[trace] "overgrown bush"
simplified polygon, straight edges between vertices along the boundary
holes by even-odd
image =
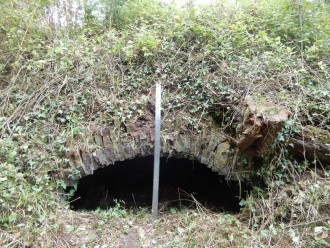
[[[187,5],[181,9],[172,4],[166,5],[156,0],[128,1],[103,0],[97,1],[0,1],[0,206],[0,228],[8,234],[16,232],[33,241],[27,230],[32,227],[35,232],[42,232],[46,220],[51,219],[47,227],[56,229],[57,221],[53,214],[59,207],[60,201],[57,192],[66,186],[63,182],[50,177],[64,171],[74,173],[66,158],[67,152],[80,142],[87,142],[94,130],[103,125],[120,125],[142,114],[147,103],[147,97],[155,82],[161,82],[164,87],[163,107],[167,112],[164,126],[175,126],[180,121],[178,128],[193,132],[200,132],[202,119],[211,114],[227,135],[232,135],[238,121],[237,110],[247,94],[260,98],[267,97],[286,106],[292,113],[292,126],[311,125],[330,131],[330,66],[329,62],[330,20],[329,4],[322,1],[301,1],[300,7],[297,1],[287,0],[275,1],[240,1],[235,5],[218,2],[212,6],[205,6],[198,9]],[[265,161],[270,171],[267,175],[277,187],[282,187],[280,196],[276,195],[279,189],[275,187],[256,196],[259,201],[251,197],[247,204],[251,207],[253,224],[263,225],[290,221],[294,224],[308,220],[312,213],[317,213],[319,203],[326,199],[327,189],[322,191],[313,186],[328,187],[324,180],[317,179],[305,187],[284,185],[287,175],[297,173],[305,165],[294,161],[281,149],[282,154],[276,154],[276,164]],[[293,209],[289,211],[290,201],[297,199]],[[185,118],[179,119],[181,111],[186,112]],[[305,205],[298,199],[304,199]],[[262,215],[258,210],[265,210]]]

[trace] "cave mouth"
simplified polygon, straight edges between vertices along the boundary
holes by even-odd
[[[202,206],[213,211],[237,213],[240,209],[240,200],[246,198],[249,188],[247,183],[234,180],[228,181],[223,177],[214,172],[204,164],[187,159],[179,158],[161,158],[160,163],[159,204],[159,212],[165,212],[172,209],[181,210],[184,208],[194,208]],[[83,210],[108,209],[115,206],[119,203],[122,208],[129,209],[151,208],[152,198],[153,174],[153,156],[138,158],[122,161],[94,171],[94,174],[79,179],[77,189],[70,200],[70,207],[74,210]]]

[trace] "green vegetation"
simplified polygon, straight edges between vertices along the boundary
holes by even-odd
[[[309,1],[279,0],[240,1],[236,4],[226,4],[221,1],[212,6],[178,8],[173,4],[166,5],[156,0],[139,0],[59,1],[37,0],[31,1],[9,0],[0,2],[0,246],[17,247],[29,246],[44,247],[69,246],[66,240],[85,231],[77,227],[88,221],[99,221],[98,213],[79,215],[71,212],[63,198],[66,182],[57,178],[65,171],[73,176],[79,172],[70,167],[67,154],[78,142],[88,138],[94,130],[105,125],[119,126],[142,114],[155,81],[164,85],[164,108],[166,112],[164,127],[175,125],[184,130],[199,132],[203,118],[212,115],[226,134],[232,135],[239,121],[238,110],[247,94],[257,99],[270,99],[285,106],[291,113],[291,119],[277,139],[271,156],[263,158],[262,166],[252,167],[254,175],[263,177],[268,185],[267,189],[256,188],[249,198],[241,204],[246,206],[239,216],[208,213],[178,213],[167,216],[174,226],[168,221],[154,227],[160,240],[148,246],[193,247],[199,244],[217,247],[226,244],[233,246],[301,246],[330,245],[328,234],[330,229],[329,166],[311,167],[311,162],[294,160],[285,149],[289,137],[300,131],[302,126],[316,127],[327,135],[330,130],[330,6],[327,0]],[[125,223],[145,223],[149,216],[126,213],[119,207],[104,218],[108,230],[118,217]],[[97,244],[96,239],[83,240],[81,235],[76,246]],[[168,231],[165,236],[176,234],[172,244],[159,230],[165,227]],[[146,235],[145,246],[152,237]],[[101,228],[94,226],[95,233]],[[104,231],[97,235],[107,235]],[[229,224],[224,232],[223,226]]]

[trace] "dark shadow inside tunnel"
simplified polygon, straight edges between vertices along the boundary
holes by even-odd
[[[249,188],[245,182],[240,182],[236,180],[228,181],[222,176],[220,176],[205,165],[198,162],[180,158],[161,158],[160,171],[159,198],[159,207],[160,211],[164,211],[172,209],[193,208],[200,206],[216,211],[237,212],[240,210],[240,200],[245,198]],[[95,171],[93,175],[89,175],[80,179],[76,190],[70,201],[71,208],[75,210],[83,209],[92,210],[99,208],[103,209],[107,209],[112,207],[119,203],[127,209],[142,208],[147,208],[151,207],[152,197],[153,171],[153,157],[137,158],[116,163]]]

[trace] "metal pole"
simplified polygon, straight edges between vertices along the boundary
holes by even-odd
[[[161,112],[161,86],[160,84],[156,84],[155,115],[155,126],[154,147],[154,167],[153,184],[153,188],[152,209],[152,219],[153,221],[157,219],[158,211],[158,204],[159,186],[160,154],[160,134]]]

